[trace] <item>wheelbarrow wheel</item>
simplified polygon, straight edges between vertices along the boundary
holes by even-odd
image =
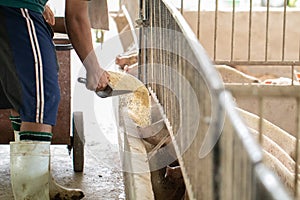
[[[83,113],[81,112],[74,112],[73,115],[73,168],[75,172],[82,172],[84,167],[84,134]]]

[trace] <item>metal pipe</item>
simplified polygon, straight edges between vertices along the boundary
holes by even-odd
[[[138,60],[139,64],[141,63],[143,54],[142,52],[142,48],[143,42],[142,44],[143,32],[141,27],[139,30],[139,39],[140,37],[139,42],[138,56]],[[143,0],[139,0],[139,18],[142,19],[143,19]],[[142,68],[138,67],[138,78],[141,78],[141,69]]]
[[[119,2],[119,12],[121,12],[122,8],[122,0],[119,0],[118,4]]]
[[[200,13],[201,9],[201,0],[198,0],[198,12],[197,27],[197,37],[199,41],[200,39],[200,22],[201,14],[200,16],[201,12]]]
[[[287,0],[284,0],[284,9],[283,24],[283,32],[282,36],[283,34],[282,49],[282,61],[284,61],[285,55],[285,51],[286,35],[286,18],[287,4]]]
[[[231,57],[230,59],[232,62],[233,58],[234,48],[234,44],[235,28],[235,0],[233,0],[232,16],[232,20],[231,35]]]
[[[181,0],[181,9],[180,10],[182,15],[183,15],[183,11],[184,7],[183,4],[183,0]]]
[[[251,46],[252,30],[252,13],[253,5],[252,0],[250,0],[250,4],[249,19],[249,24],[248,39],[248,61],[250,61],[251,57]]]
[[[300,130],[300,98],[297,98],[297,113],[296,120],[298,125],[297,128],[296,142],[295,153],[295,178],[294,183],[295,187],[294,194],[295,199],[297,199],[298,195],[298,179],[299,167],[298,169],[299,163],[299,146]]]
[[[216,0],[215,14],[215,18],[214,33],[214,53],[213,58],[214,62],[216,60],[216,56],[217,42],[217,37],[218,21],[218,8],[219,2],[220,1]]]
[[[145,0],[139,0],[139,16],[142,20],[143,18],[143,1]]]
[[[269,25],[269,15],[270,9],[269,11],[270,7],[270,0],[267,0],[267,9],[266,24],[266,33],[265,31],[266,36],[265,51],[265,61],[269,60],[268,59],[268,41]]]
[[[294,78],[295,76],[294,69],[295,71],[294,66],[293,64],[291,67],[291,77],[292,83],[291,84],[293,87],[294,83]]]
[[[262,146],[263,140],[263,98],[261,97],[258,98],[259,104],[259,112],[258,110],[259,114],[259,142]]]
[[[234,61],[236,60],[230,61],[223,61],[215,60],[214,63],[218,65],[226,65],[230,66],[241,65],[276,65],[289,66],[293,65],[297,66],[300,65],[300,61],[267,61]]]
[[[300,61],[300,39],[297,40],[299,40],[298,51],[299,54],[298,61]]]

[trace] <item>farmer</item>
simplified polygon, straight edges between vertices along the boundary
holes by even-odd
[[[58,67],[55,49],[52,39],[52,32],[43,16],[47,0],[0,0],[0,109],[12,109],[11,115],[11,119],[15,133],[15,142],[10,142],[11,154],[11,180],[13,192],[15,199],[45,200],[56,197],[63,199],[79,199],[83,197],[83,193],[79,190],[73,190],[64,188],[56,184],[51,177],[49,164],[50,152],[50,145],[52,137],[52,127],[56,122],[57,113],[60,96],[58,81]],[[94,91],[104,90],[109,80],[109,75],[99,64],[93,50],[91,35],[91,27],[88,15],[88,2],[83,0],[66,0],[65,17],[67,31],[71,42],[74,48],[86,69],[87,84],[86,85],[87,89]]]

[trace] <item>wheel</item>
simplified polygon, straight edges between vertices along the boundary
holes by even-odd
[[[84,130],[83,117],[83,113],[81,112],[74,112],[73,115],[73,168],[75,172],[82,172],[84,167]]]

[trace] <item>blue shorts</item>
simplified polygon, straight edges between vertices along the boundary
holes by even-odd
[[[32,122],[53,125],[55,125],[56,121],[58,106],[60,98],[60,93],[58,81],[58,64],[56,56],[55,47],[52,38],[52,31],[49,27],[40,13],[34,12],[27,9],[19,8],[12,8],[0,6],[0,96],[0,109],[12,108],[16,110],[20,113],[21,120],[25,122]]]

